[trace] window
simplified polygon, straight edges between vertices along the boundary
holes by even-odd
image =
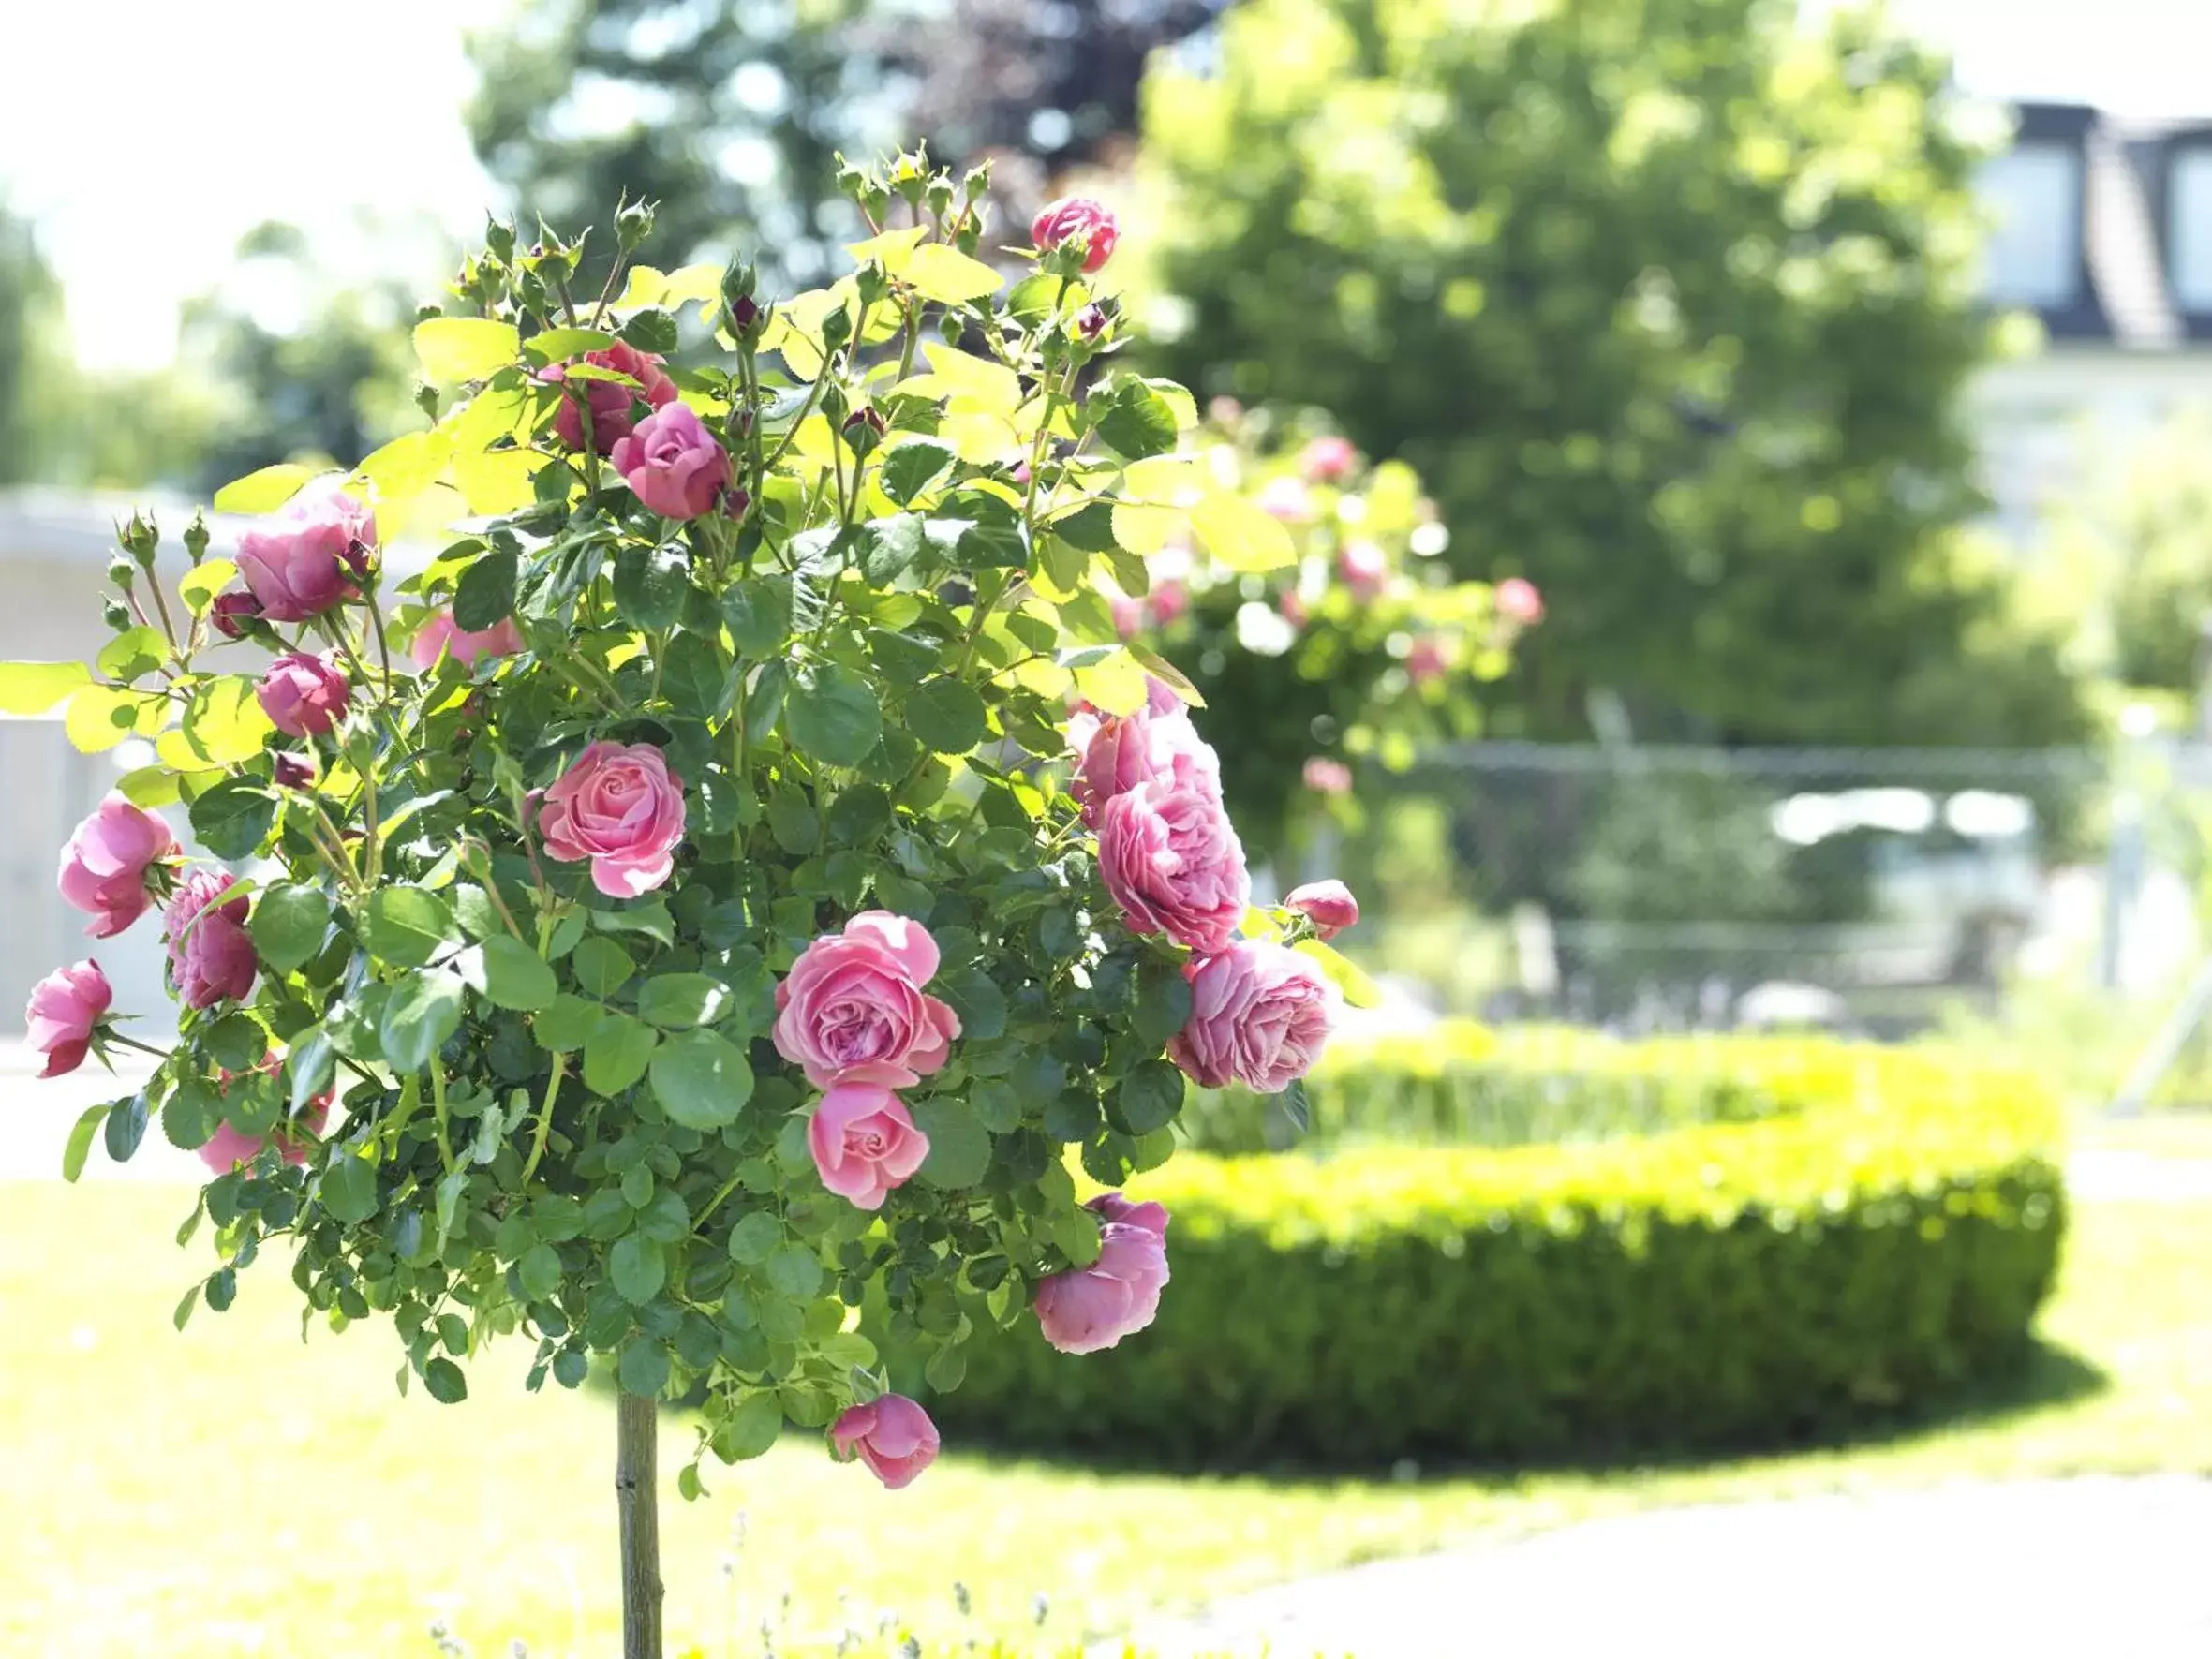
[[[2212,313],[2212,149],[2193,147],[2175,149],[2171,165],[2167,231],[2173,288],[2177,307],[2186,312]]]
[[[1996,303],[2062,310],[2079,299],[2081,251],[2081,154],[2074,146],[2059,142],[2027,141],[1984,166],[1978,188],[1994,222],[1985,258],[1983,291]],[[2207,208],[2212,210],[2212,175],[2205,180]],[[2212,256],[2204,260],[2207,282],[2212,282]],[[2212,255],[2212,222],[2207,222],[2207,257]]]

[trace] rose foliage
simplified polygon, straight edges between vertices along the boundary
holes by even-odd
[[[983,190],[900,157],[887,174],[853,170],[873,233],[835,287],[768,304],[748,269],[618,270],[598,300],[571,301],[579,244],[523,246],[500,225],[415,334],[436,423],[326,479],[274,467],[230,487],[217,507],[260,515],[230,564],[196,521],[173,585],[153,525],[126,526],[98,664],[8,664],[0,680],[9,708],[66,707],[82,748],[148,738],[156,753],[64,850],[62,887],[105,938],[156,910],[168,939],[178,1035],[141,1090],[86,1113],[69,1148],[73,1175],[96,1136],[125,1159],[152,1126],[215,1168],[186,1229],[209,1228],[219,1261],[177,1311],[229,1306],[240,1274],[278,1243],[313,1320],[392,1319],[406,1351],[399,1385],[461,1399],[465,1361],[497,1334],[535,1342],[529,1385],[578,1385],[601,1355],[631,1394],[705,1393],[701,1455],[756,1457],[794,1422],[904,1485],[939,1444],[922,1408],[886,1394],[863,1301],[943,1389],[958,1384],[967,1337],[1047,1311],[1028,1339],[1088,1352],[1149,1324],[1174,1254],[1166,1213],[1078,1194],[1076,1168],[1103,1189],[1168,1159],[1189,1064],[1264,1088],[1299,1087],[1351,976],[1301,911],[1250,911],[1243,855],[1180,675],[1118,634],[1106,581],[1189,532],[1221,567],[1264,576],[1295,557],[1281,522],[1211,481],[1183,391],[1115,370],[1117,305],[1096,278],[1114,229],[1101,209],[1067,209],[1046,244],[982,261]],[[43,985],[32,1011],[51,1074],[128,1044],[90,962]],[[443,503],[463,526],[418,572],[398,580],[382,543]],[[625,253],[650,229],[635,207],[616,221]]]

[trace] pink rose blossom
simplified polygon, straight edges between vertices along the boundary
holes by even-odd
[[[111,792],[93,813],[78,826],[61,852],[57,887],[66,901],[96,917],[87,933],[94,938],[111,938],[130,926],[152,904],[147,877],[157,864],[179,851],[173,835],[163,818],[138,807],[119,792]]]
[[[1100,1256],[1091,1266],[1048,1276],[1037,1285],[1033,1303],[1042,1331],[1049,1344],[1064,1354],[1084,1355],[1115,1346],[1121,1339],[1148,1327],[1155,1316],[1163,1289],[1170,1278],[1165,1241],[1169,1214],[1159,1203],[1132,1204],[1118,1192],[1107,1192],[1091,1201],[1088,1207],[1102,1216]]]
[[[1433,636],[1425,635],[1414,641],[1407,653],[1405,666],[1409,679],[1416,686],[1427,684],[1443,677],[1449,671],[1451,660],[1449,651],[1444,643]]]
[[[519,653],[527,647],[517,623],[512,615],[503,618],[488,630],[471,631],[459,629],[450,610],[442,610],[426,618],[410,643],[409,655],[417,669],[426,672],[434,668],[441,655],[448,655],[463,668],[472,668],[479,659],[500,658]]]
[[[1136,638],[1143,630],[1147,617],[1146,605],[1142,600],[1118,593],[1109,596],[1108,601],[1111,617],[1118,636],[1125,642]]]
[[[1340,995],[1311,958],[1280,943],[1240,939],[1189,970],[1194,1010],[1183,1029],[1168,1044],[1168,1058],[1202,1087],[1220,1088],[1233,1081],[1262,1093],[1275,1093],[1305,1074],[1317,1059],[1334,1024]]]
[[[1340,577],[1358,599],[1372,600],[1381,593],[1388,574],[1388,557],[1382,547],[1372,541],[1360,540],[1346,542],[1337,555],[1337,568]]]
[[[1313,921],[1318,937],[1326,941],[1357,924],[1360,914],[1357,900],[1343,881],[1332,879],[1299,885],[1288,894],[1284,901],[1285,908],[1301,912]]]
[[[1303,598],[1297,589],[1288,589],[1279,599],[1277,608],[1283,618],[1294,628],[1303,628],[1310,619],[1310,610]]]
[[[1287,523],[1302,523],[1310,521],[1314,515],[1314,504],[1305,483],[1296,476],[1283,475],[1269,480],[1262,488],[1256,498],[1256,504],[1266,512]]]
[[[327,1123],[334,1095],[328,1091],[313,1099],[296,1117],[282,1120],[266,1135],[250,1135],[226,1121],[218,1125],[208,1142],[198,1149],[201,1161],[218,1176],[253,1163],[266,1146],[274,1143],[283,1163],[295,1166],[304,1165],[310,1154],[313,1136],[320,1135]],[[280,1072],[280,1062],[272,1055],[256,1070],[273,1075]],[[236,1080],[232,1074],[223,1073],[221,1080],[226,1087]]]
[[[547,854],[563,862],[590,859],[593,882],[601,893],[617,898],[635,897],[662,884],[673,871],[673,851],[683,837],[686,822],[683,786],[668,768],[662,750],[649,744],[626,745],[601,739],[587,745],[566,772],[544,792],[536,821]]]
[[[823,1095],[809,1124],[808,1144],[824,1186],[864,1210],[880,1210],[888,1193],[910,1178],[927,1157],[929,1144],[897,1094],[876,1084],[851,1083],[833,1086]]]
[[[569,363],[557,363],[540,372],[539,380],[563,386],[564,393],[554,421],[555,436],[566,449],[580,452],[585,446],[584,409],[579,407],[576,393],[580,392],[588,408],[592,447],[601,455],[609,454],[616,441],[633,430],[633,405],[640,399],[657,410],[677,398],[677,388],[664,371],[664,360],[618,340],[609,349],[586,352],[581,363],[625,375],[639,383],[638,389],[595,378],[577,380],[573,392],[567,389]]]
[[[184,878],[166,909],[171,976],[179,999],[193,1009],[206,1008],[225,999],[243,1000],[250,993],[259,965],[246,923],[248,905],[246,896],[224,897],[238,882],[229,873],[200,870]]]
[[[1357,452],[1351,443],[1342,436],[1323,436],[1312,439],[1305,447],[1299,458],[1299,471],[1310,481],[1319,483],[1336,483],[1350,476],[1357,464]]]
[[[265,672],[255,689],[257,701],[279,732],[294,738],[328,733],[349,707],[349,685],[344,674],[325,658],[296,652],[278,657]]]
[[[1495,603],[1500,615],[1524,626],[1532,626],[1541,621],[1545,615],[1545,605],[1539,591],[1535,585],[1521,577],[1508,577],[1497,584],[1494,593]]]
[[[1150,610],[1154,625],[1164,628],[1171,626],[1189,610],[1191,601],[1187,585],[1180,580],[1168,579],[1154,584],[1148,597]]]
[[[961,1027],[951,1007],[920,990],[939,967],[939,950],[926,927],[883,910],[852,916],[841,933],[815,938],[777,988],[776,1048],[821,1089],[842,1083],[866,1083],[886,1088],[904,1088],[941,1069]]]
[[[1207,411],[1208,420],[1218,426],[1232,427],[1242,420],[1245,410],[1240,400],[1226,394],[1218,394],[1209,400]]]
[[[1302,772],[1302,780],[1306,788],[1317,793],[1329,796],[1343,796],[1351,793],[1354,780],[1349,767],[1341,761],[1327,756],[1314,756],[1305,761]]]
[[[269,621],[287,623],[302,622],[356,595],[357,572],[365,570],[378,543],[373,512],[365,503],[335,487],[324,487],[303,493],[264,528],[242,534],[237,561],[241,576]]]
[[[84,1059],[96,1031],[112,1001],[111,985],[96,963],[86,960],[57,970],[36,984],[31,992],[26,1009],[27,1040],[31,1047],[47,1058],[40,1077],[53,1077],[75,1070]]]
[[[1219,761],[1216,752],[1199,737],[1182,704],[1155,677],[1146,708],[1126,716],[1088,716],[1070,721],[1070,736],[1080,743],[1077,764],[1068,789],[1082,809],[1086,822],[1095,829],[1106,802],[1140,783],[1163,777],[1184,778],[1219,792]],[[1158,707],[1156,691],[1165,691],[1166,708]]]
[[[730,457],[689,407],[677,401],[657,410],[614,444],[611,458],[614,466],[646,507],[671,519],[689,520],[711,511],[731,480]]]
[[[1112,213],[1101,203],[1089,198],[1065,198],[1047,205],[1032,223],[1032,243],[1038,249],[1049,251],[1073,239],[1083,239],[1087,250],[1081,269],[1087,274],[1097,272],[1110,259],[1118,241],[1118,225]]]
[[[1098,863],[1103,881],[1134,932],[1164,932],[1181,944],[1205,954],[1223,949],[1237,933],[1249,900],[1249,879],[1243,852],[1223,804],[1218,783],[1193,765],[1177,765],[1110,797],[1097,816]]]
[[[934,1461],[940,1451],[940,1434],[925,1410],[912,1399],[888,1393],[870,1402],[854,1404],[840,1414],[832,1426],[831,1437],[839,1457],[849,1459],[856,1454],[887,1489],[900,1489],[913,1482]]]

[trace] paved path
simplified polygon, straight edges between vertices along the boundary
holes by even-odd
[[[1830,1496],[1679,1509],[1593,1522],[1478,1550],[1383,1562],[1221,1603],[1199,1620],[1141,1627],[1133,1639],[1163,1659],[1219,1653],[1285,1659],[2204,1659],[2212,1654],[2212,1481],[2180,1474],[1957,1486],[1919,1492]],[[1092,1651],[1120,1657],[1120,1641]]]

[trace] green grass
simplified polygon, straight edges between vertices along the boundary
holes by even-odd
[[[394,1394],[397,1344],[378,1326],[301,1340],[297,1303],[275,1262],[248,1273],[236,1308],[172,1334],[168,1316],[204,1245],[181,1254],[169,1237],[186,1204],[174,1189],[117,1184],[0,1186],[0,1652],[90,1659],[424,1654],[428,1621],[443,1616],[482,1659],[520,1636],[535,1654],[602,1655],[614,1649],[612,1410],[604,1396],[520,1392],[521,1349],[478,1362],[473,1398],[453,1409]],[[835,1631],[840,1590],[854,1609],[897,1608],[925,1637],[1027,1632],[1032,1592],[1050,1595],[1054,1644],[1137,1614],[1350,1561],[1660,1503],[2000,1474],[2180,1468],[2212,1473],[2212,1205],[2084,1206],[2060,1292],[2042,1326],[2049,1347],[2024,1393],[2046,1403],[1992,1410],[1873,1444],[1699,1469],[1365,1482],[1170,1477],[1091,1472],[951,1453],[917,1487],[890,1495],[801,1436],[755,1465],[710,1472],[711,1498],[687,1506],[672,1494],[688,1433],[665,1433],[665,1536],[672,1652],[758,1652],[758,1621],[789,1591],[794,1629]],[[972,1587],[976,1620],[966,1627],[951,1605],[955,1579]]]

